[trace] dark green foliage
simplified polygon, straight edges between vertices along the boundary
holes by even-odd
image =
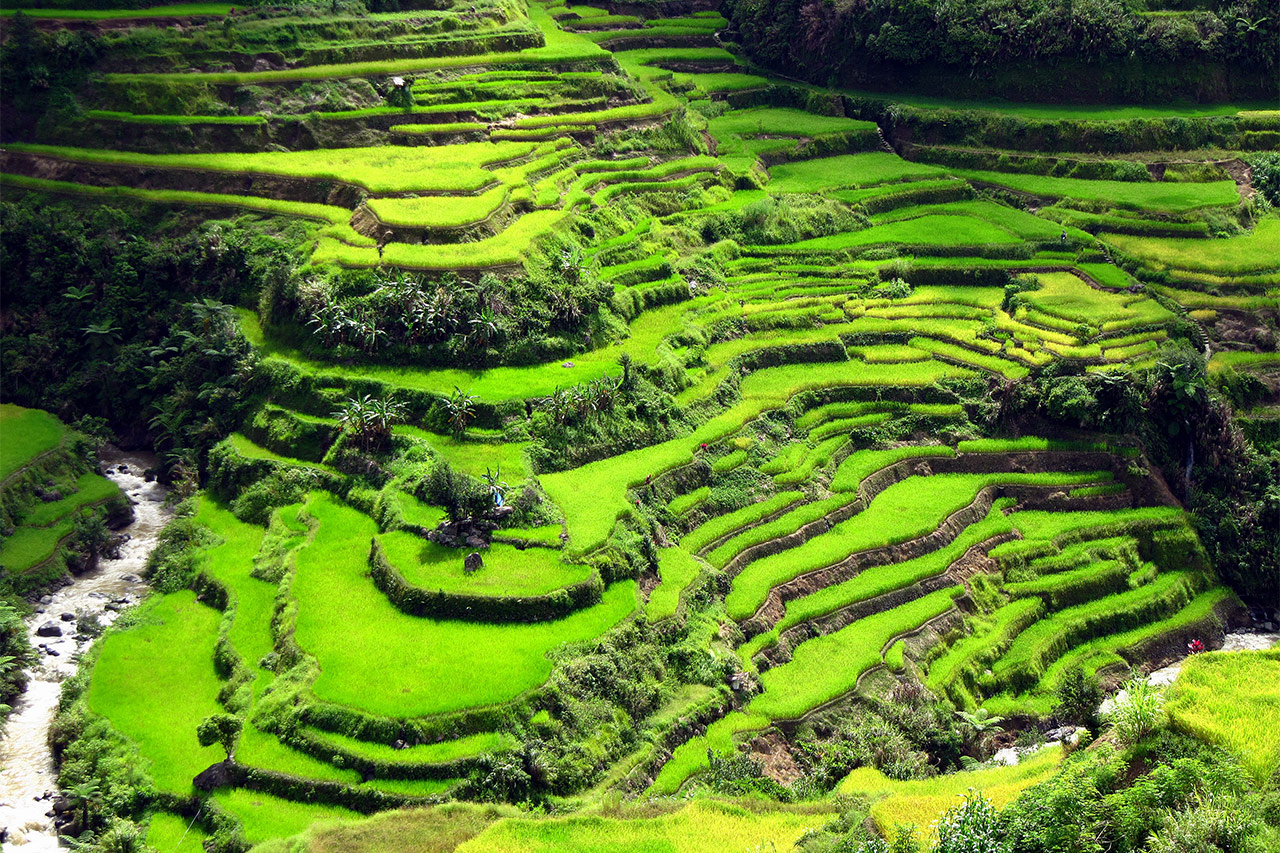
[[[426,503],[443,507],[451,521],[480,516],[494,507],[493,498],[482,481],[456,469],[444,460],[437,460],[416,489],[417,495]]]
[[[870,699],[845,710],[832,712],[815,719],[811,728],[803,727],[797,737],[798,750],[804,763],[821,787],[830,788],[854,768],[872,765],[891,778],[903,780],[930,776],[938,772],[959,767],[963,738],[955,723],[951,705],[935,700],[915,684],[903,684],[886,699]]]
[[[1099,727],[1097,710],[1102,701],[1103,695],[1096,677],[1086,674],[1082,668],[1076,666],[1064,674],[1057,688],[1058,701],[1054,707],[1053,716],[1061,722],[1081,726],[1091,731],[1097,731]]]
[[[727,5],[727,15],[739,32],[738,39],[759,61],[821,83],[855,83],[895,69],[955,72],[1016,87],[1017,83],[999,76],[1017,69],[1059,91],[1041,93],[1074,100],[1082,93],[1063,88],[1075,82],[1067,75],[1049,73],[1064,61],[1095,70],[1130,59],[1128,66],[1106,68],[1110,74],[1101,78],[1109,85],[1141,86],[1143,64],[1191,66],[1230,63],[1262,73],[1274,68],[1280,52],[1280,26],[1265,1],[1242,2],[1216,12],[1199,10],[1186,17],[1141,16],[1137,9],[1114,0],[1067,4],[1040,2],[1017,4],[1004,0],[945,3],[922,0],[879,0],[845,7],[797,0],[737,0]]]
[[[938,837],[932,853],[1011,853],[1012,847],[1001,836],[997,809],[981,793],[970,790],[962,803],[952,808],[937,822],[936,829]]]
[[[27,629],[19,611],[7,602],[0,600],[0,721],[7,715],[9,705],[25,690],[28,679],[24,668],[33,661],[34,654],[27,637]]]
[[[674,376],[684,372],[679,368],[669,373],[659,364],[635,365],[631,372],[632,380],[626,388],[611,380],[606,383],[584,383],[555,393],[541,401],[531,414],[529,429],[533,442],[528,452],[531,461],[539,473],[566,469],[627,450],[650,445],[674,436],[678,429],[686,425],[672,392],[680,389],[674,385]]]
[[[1194,739],[1165,731],[1148,737],[1126,752],[1105,745],[1069,756],[1055,776],[1031,788],[1002,812],[1000,820],[1006,838],[1016,850],[1031,853],[1093,853],[1104,850],[1126,853],[1139,851],[1262,850],[1260,833],[1280,822],[1270,804],[1272,796],[1252,790],[1246,774],[1227,752]]]
[[[526,275],[501,279],[486,273],[474,285],[449,272],[433,281],[422,275],[371,270],[340,270],[299,283],[287,283],[259,301],[278,332],[297,339],[307,350],[327,359],[352,360],[371,357],[380,362],[457,366],[536,363],[581,350],[584,344],[606,332],[602,311],[611,301],[613,288],[596,280],[583,266],[577,245],[568,240],[552,240],[528,263]],[[304,336],[284,324],[287,319],[310,331]]]
[[[108,207],[82,212],[66,204],[6,203],[0,208],[0,264],[5,270],[6,325],[3,340],[3,364],[9,400],[51,410],[67,421],[87,413],[106,418],[121,439],[138,443],[149,438],[165,453],[165,466],[193,476],[207,448],[241,423],[253,363],[247,342],[239,335],[228,305],[247,299],[256,282],[269,281],[292,263],[280,242],[257,230],[217,222],[194,228],[176,221],[156,221]]]
[[[715,791],[736,796],[760,795],[786,802],[792,799],[792,792],[764,774],[762,762],[746,754],[737,753],[723,758],[708,749],[709,768],[705,776],[699,780]]]
[[[1252,170],[1252,184],[1263,199],[1272,206],[1280,206],[1280,153],[1272,151],[1247,157],[1246,161]]]
[[[217,743],[223,747],[229,759],[233,756],[235,744],[241,733],[243,722],[240,717],[231,714],[219,713],[205,718],[198,724],[196,732],[198,740],[202,746],[209,746]]]
[[[195,578],[197,567],[196,551],[202,546],[213,544],[215,538],[208,528],[194,520],[194,502],[188,501],[179,505],[174,518],[159,535],[156,546],[148,559],[146,574],[152,586],[162,592],[172,592],[189,587]]]
[[[640,721],[658,708],[667,695],[664,689],[667,671],[661,638],[654,629],[641,623],[631,623],[588,645],[563,652],[539,702],[558,723],[542,729],[528,741],[525,765],[538,792],[565,793],[586,787],[612,761],[637,744]],[[469,783],[478,791],[488,790],[495,781],[474,773]]]
[[[859,229],[869,224],[866,218],[854,214],[845,206],[836,201],[819,196],[799,194],[788,194],[777,197],[768,197],[744,206],[741,210],[723,212],[703,218],[702,237],[708,244],[727,239],[746,245],[764,245],[783,244]]]

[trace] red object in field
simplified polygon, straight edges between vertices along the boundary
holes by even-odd
[[[1191,654],[1197,654],[1205,651],[1205,644],[1199,639],[1194,639],[1188,643],[1188,652]]]

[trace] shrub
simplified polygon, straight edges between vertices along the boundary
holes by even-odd
[[[1011,853],[1012,847],[1001,838],[997,809],[981,793],[970,790],[963,803],[948,811],[936,824],[938,839],[933,848],[934,853]]]
[[[1252,182],[1254,187],[1266,202],[1271,205],[1280,207],[1280,154],[1275,151],[1248,156],[1246,161],[1252,170]]]
[[[1255,848],[1248,843],[1259,822],[1233,798],[1204,796],[1195,807],[1172,815],[1165,828],[1152,837],[1146,848],[1150,853],[1241,853]]]
[[[1136,678],[1126,683],[1122,696],[1118,696],[1110,716],[1117,738],[1124,744],[1134,744],[1161,726],[1165,716],[1160,695],[1144,678]]]
[[[1102,699],[1102,691],[1095,676],[1086,674],[1082,667],[1076,666],[1064,675],[1057,688],[1058,701],[1054,708],[1053,715],[1061,722],[1082,726],[1092,731],[1096,731],[1098,727],[1098,708]]]

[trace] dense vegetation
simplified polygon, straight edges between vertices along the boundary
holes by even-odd
[[[1098,98],[1099,91],[1078,87],[1077,74],[1097,82],[1106,96],[1149,102],[1189,95],[1199,100],[1275,96],[1274,76],[1280,49],[1280,26],[1266,3],[1249,0],[1234,3],[1149,5],[1108,0],[1071,4],[994,0],[941,3],[882,0],[858,4],[841,4],[816,0],[735,0],[727,4],[736,39],[761,63],[826,85],[886,87],[896,79],[939,82],[947,75],[969,74],[976,81],[959,84],[964,93],[1081,101]]]
[[[111,485],[91,471],[95,443],[155,447],[177,511],[147,569],[154,594],[109,630],[65,689],[51,736],[73,812],[61,829],[88,850],[419,850],[792,849],[807,851],[1266,851],[1280,840],[1274,705],[1275,652],[1197,654],[1163,695],[1142,679],[1152,668],[1219,645],[1230,628],[1280,617],[1280,404],[1276,21],[1261,4],[1151,10],[1118,4],[729,3],[723,10],[488,1],[408,9],[346,1],[286,6],[33,9],[0,18],[5,143],[0,149],[3,403],[0,407],[0,703],[17,696],[33,658],[20,618],[46,585],[88,566],[123,513]],[[853,92],[893,80],[952,95]],[[1032,95],[1028,104],[955,101],[956,95]]]

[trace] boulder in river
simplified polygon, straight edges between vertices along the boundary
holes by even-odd
[[[76,617],[74,613],[70,612],[62,612],[59,617],[62,622],[71,622],[75,621]]]
[[[36,635],[42,637],[62,637],[62,629],[58,624],[52,621],[48,621],[37,628]]]

